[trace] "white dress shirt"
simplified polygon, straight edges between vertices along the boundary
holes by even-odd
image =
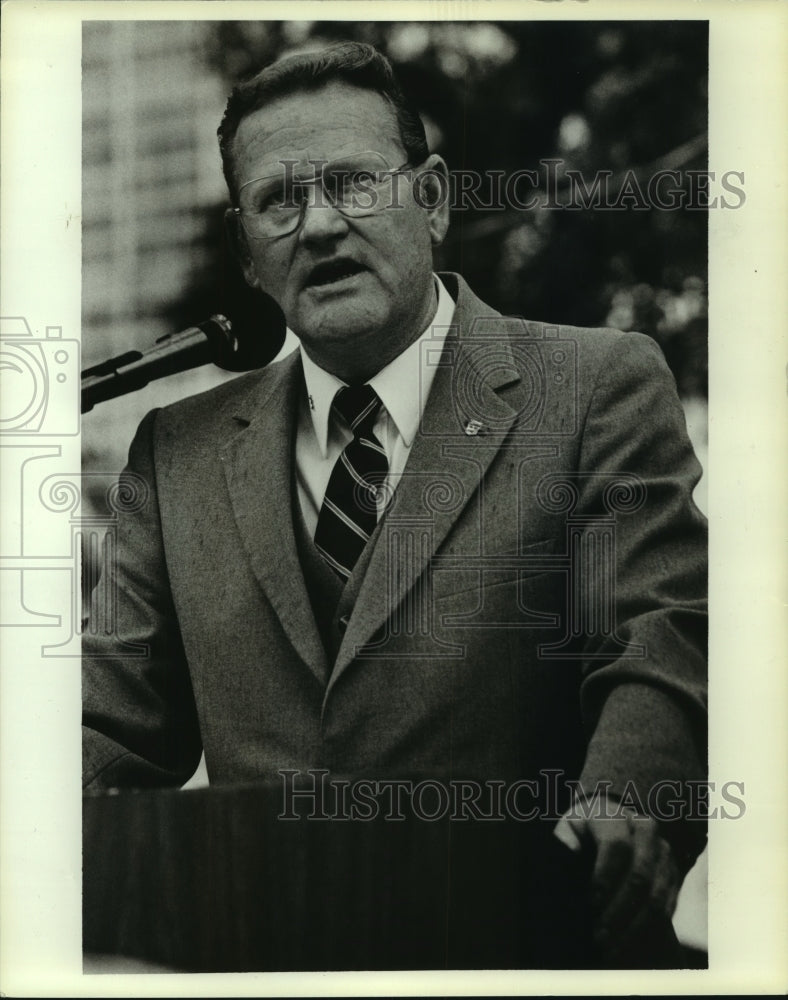
[[[404,469],[434,377],[439,357],[454,314],[455,303],[436,274],[434,275],[438,301],[436,313],[419,338],[396,358],[368,381],[383,402],[374,427],[374,434],[386,452],[389,468],[386,484],[389,493],[395,489]],[[329,479],[336,460],[353,435],[346,423],[331,410],[337,390],[346,384],[314,363],[300,346],[307,390],[305,396],[300,402],[296,438],[296,472],[298,497],[307,528],[313,537]]]

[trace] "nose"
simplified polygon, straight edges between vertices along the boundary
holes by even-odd
[[[302,242],[307,244],[335,240],[345,235],[348,230],[347,219],[339,210],[330,204],[328,199],[323,191],[319,189],[312,191],[307,199],[299,235]]]

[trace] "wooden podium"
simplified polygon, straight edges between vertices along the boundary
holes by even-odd
[[[287,819],[281,783],[204,788],[192,791],[144,791],[84,797],[83,807],[83,945],[85,952],[125,956],[193,972],[503,968],[595,968],[586,900],[587,863],[553,838],[547,823],[441,818],[308,819],[315,803],[298,802],[296,818]]]
[[[189,971],[248,971],[464,968],[573,967],[589,962],[583,948],[561,942],[587,940],[585,908],[576,888],[582,881],[577,859],[553,838],[535,836],[530,824],[439,818],[309,819],[313,803],[298,802],[298,819],[283,819],[283,786],[274,783],[178,791],[145,791],[85,797],[83,804],[83,945],[85,952],[126,955]],[[546,842],[551,855],[535,851],[533,840]]]

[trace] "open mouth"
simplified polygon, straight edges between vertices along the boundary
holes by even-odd
[[[308,287],[322,287],[335,284],[361,273],[366,270],[361,264],[346,258],[342,258],[318,264],[311,272],[306,283]]]

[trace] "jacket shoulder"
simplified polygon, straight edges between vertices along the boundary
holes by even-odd
[[[494,339],[500,341],[501,337],[508,335],[510,342],[524,341],[539,342],[562,341],[572,345],[578,361],[586,370],[618,356],[642,360],[647,365],[653,365],[655,360],[659,363],[663,357],[661,349],[653,339],[643,334],[623,331],[608,327],[582,327],[532,320],[516,315],[504,315],[477,297],[464,280],[457,274],[442,272],[439,276],[456,302],[455,318],[461,339],[472,342]]]
[[[501,317],[501,322],[506,324],[515,364],[519,357],[528,367],[533,350],[537,349],[545,364],[551,367],[554,360],[566,358],[572,365],[585,388],[590,389],[599,380],[612,379],[650,378],[658,373],[662,376],[669,374],[663,352],[655,340],[648,336],[637,332],[627,332],[607,327],[581,327],[527,320],[520,317]],[[518,342],[527,349],[525,353],[516,347]]]
[[[522,321],[529,338],[549,341],[553,339],[575,342],[589,357],[598,356],[604,357],[617,349],[649,354],[655,352],[661,356],[661,350],[656,342],[649,336],[633,331],[624,331],[609,327],[583,327],[526,320]]]
[[[279,387],[294,375],[300,365],[299,351],[295,350],[284,358],[261,369],[245,373],[207,390],[182,399],[159,410],[157,422],[160,427],[178,427],[180,432],[197,427],[205,432],[212,423],[223,424],[227,418],[238,417],[242,419],[251,417],[259,407]]]

